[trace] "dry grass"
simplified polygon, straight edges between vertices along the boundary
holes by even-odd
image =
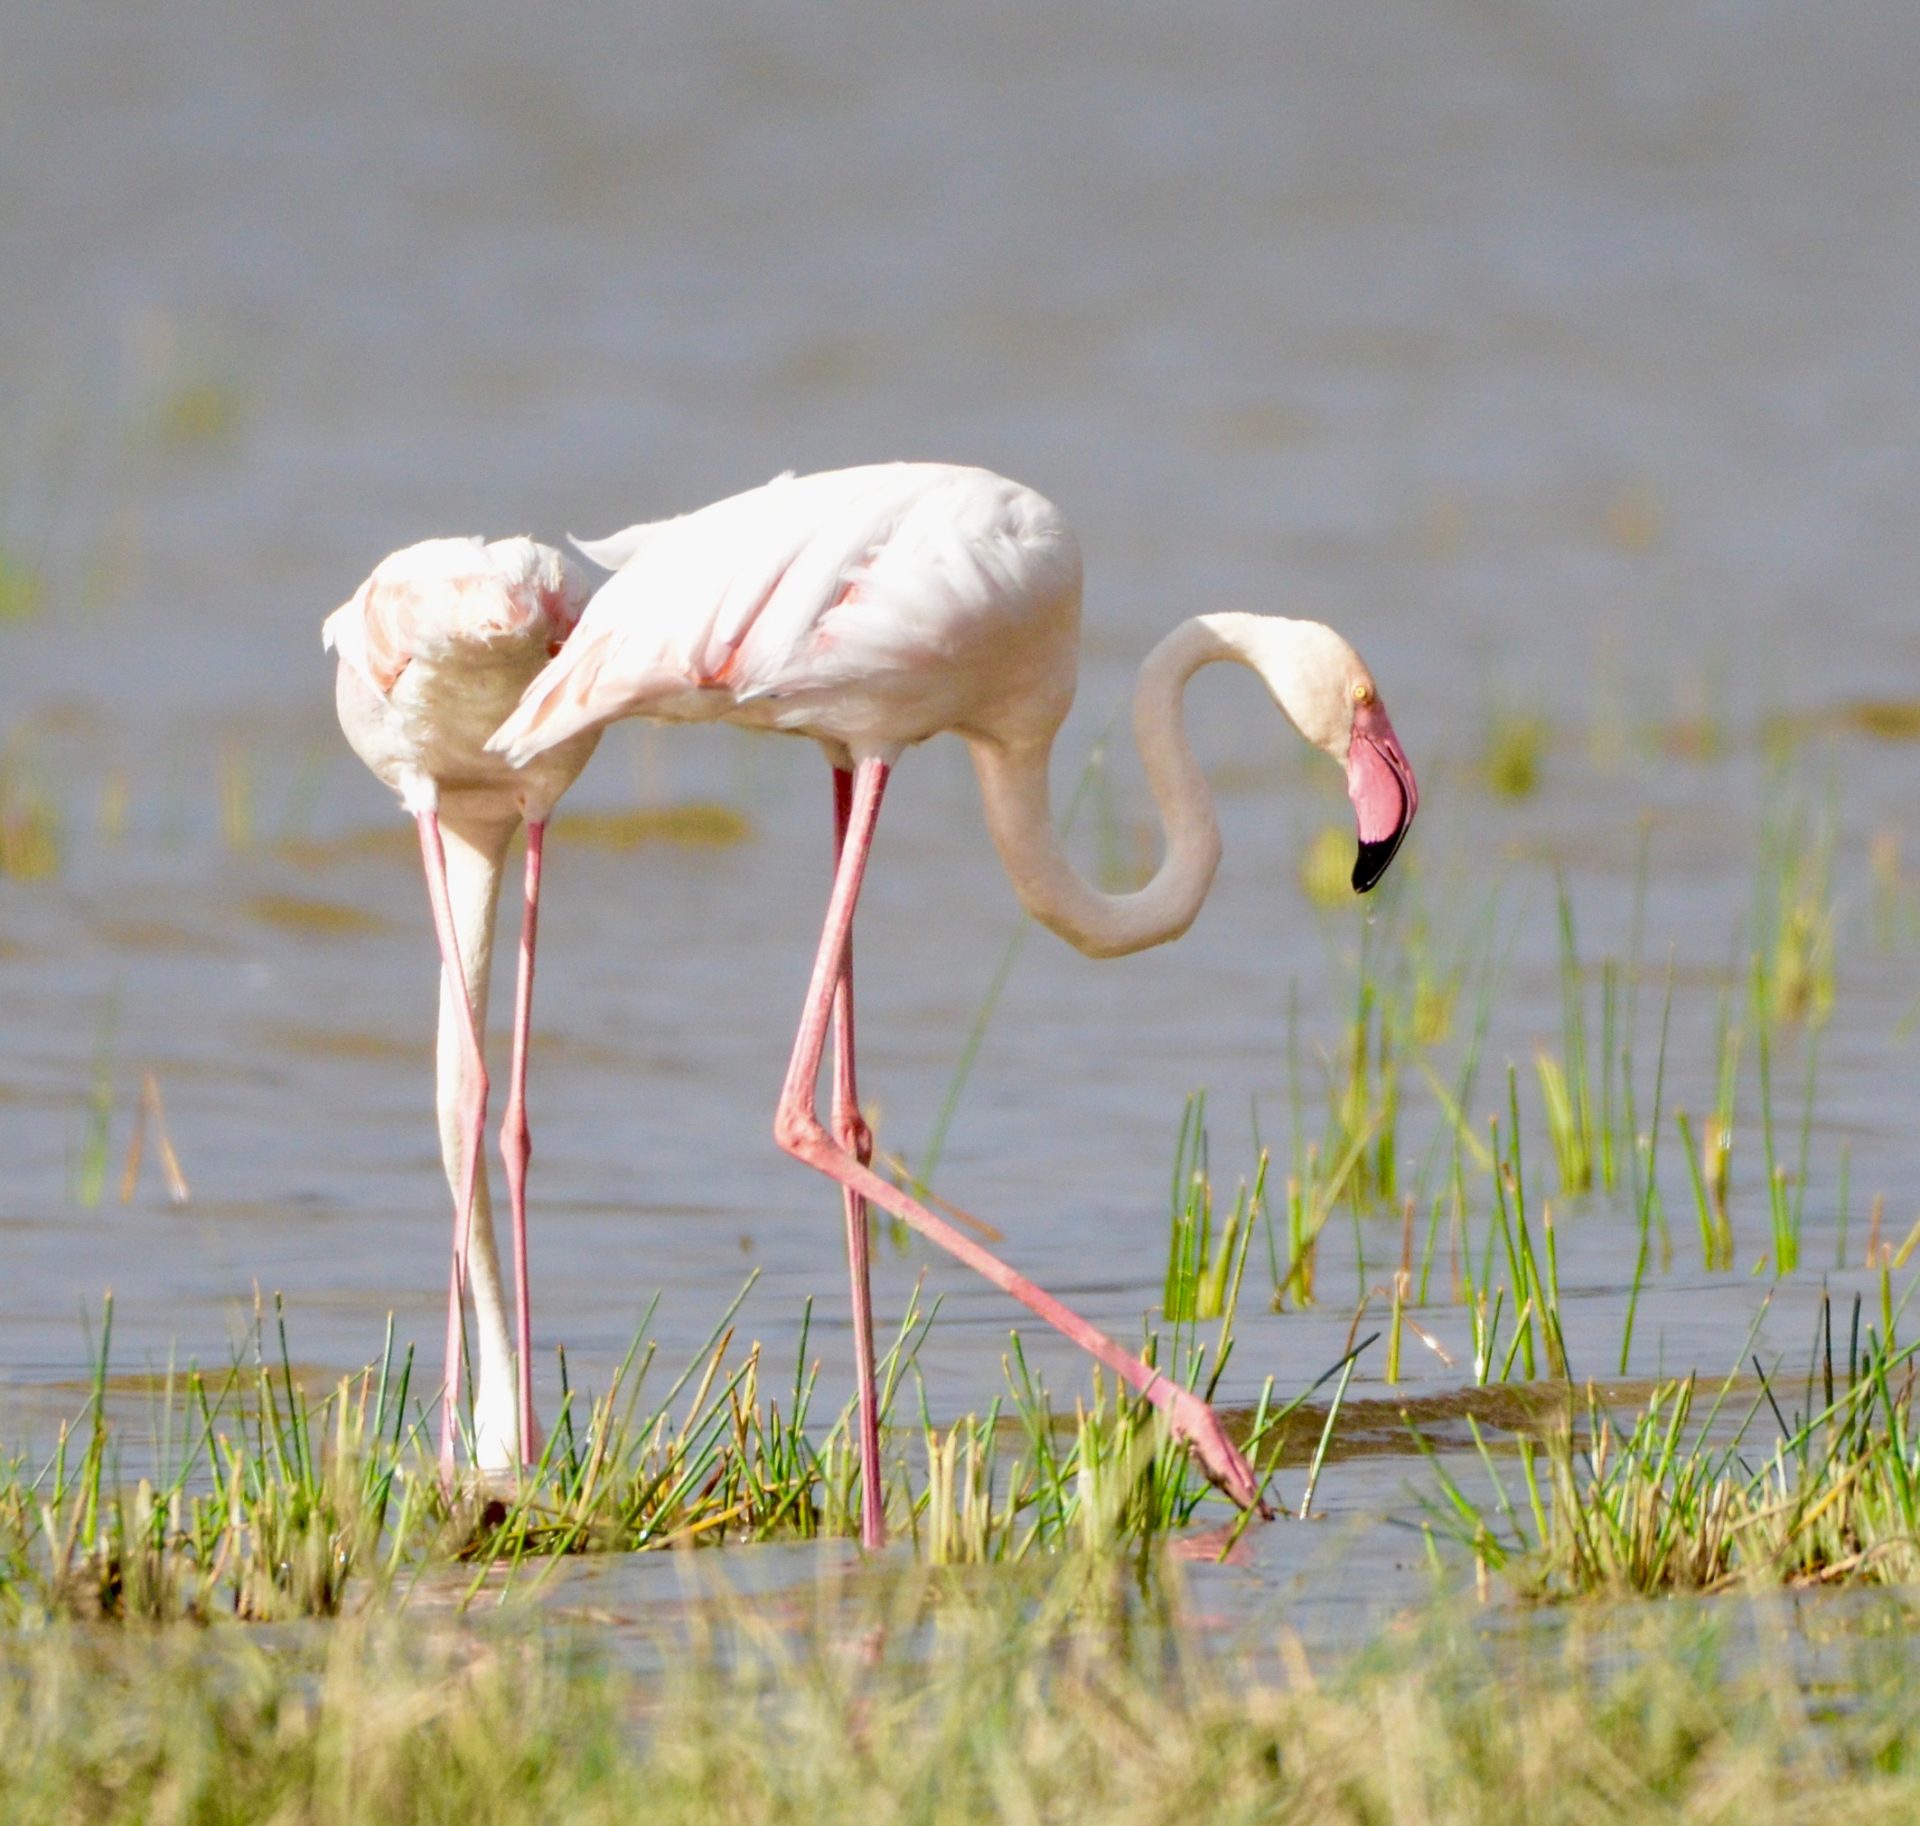
[[[1328,1823],[1529,1821],[1531,1826],[1686,1819],[1753,1826],[1838,1817],[1910,1818],[1920,1806],[1920,1722],[1904,1697],[1916,1672],[1909,1636],[1893,1630],[1843,1643],[1812,1686],[1764,1613],[1712,1623],[1671,1609],[1622,1617],[1550,1640],[1491,1635],[1439,1614],[1353,1666],[1316,1665],[1289,1635],[1227,1646],[1198,1639],[1176,1578],[1139,1597],[1075,1561],[1043,1581],[997,1579],[988,1586],[921,1574],[788,1595],[786,1621],[699,1593],[642,1637],[637,1660],[663,1671],[636,1677],[560,1627],[401,1627],[382,1617],[285,1635],[105,1635],[61,1629],[0,1645],[0,1812],[12,1826],[178,1826],[268,1820],[299,1826],[390,1826],[457,1819],[492,1826],[612,1822],[1033,1821],[1130,1826],[1267,1821]]]

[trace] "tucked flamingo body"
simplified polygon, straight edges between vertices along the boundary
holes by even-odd
[[[486,750],[487,738],[569,636],[589,596],[585,581],[559,551],[528,539],[440,538],[409,546],[385,558],[349,600],[323,623],[323,646],[340,656],[335,696],[344,734],[368,767],[397,793],[408,811],[432,810],[447,793],[471,795],[487,810],[537,822],[544,818],[590,757],[592,743],[564,744],[527,769],[514,769]]]
[[[1166,856],[1150,882],[1135,894],[1105,895],[1080,877],[1060,846],[1048,803],[1050,747],[1072,702],[1079,658],[1080,550],[1056,507],[1029,488],[977,468],[896,463],[779,480],[674,520],[642,525],[580,549],[617,572],[593,598],[565,649],[540,675],[488,746],[522,766],[620,715],[730,723],[813,736],[836,769],[836,878],[805,1009],[774,1123],[781,1146],[843,1185],[852,1273],[864,1475],[863,1538],[882,1539],[864,1200],[880,1204],[1055,1325],[1164,1409],[1218,1484],[1245,1507],[1261,1502],[1257,1479],[1206,1403],[1163,1378],[924,1205],[875,1175],[854,1089],[851,942],[853,916],[886,779],[904,749],[948,730],[969,742],[989,831],[1027,911],[1089,955],[1120,955],[1179,936],[1199,912],[1221,855],[1209,789],[1183,729],[1182,690],[1200,666],[1228,659],[1252,668],[1301,735],[1345,768],[1360,835],[1354,886],[1370,888],[1404,835],[1419,802],[1414,776],[1363,663],[1341,636],[1319,623],[1238,612],[1184,620],[1148,654],[1135,692],[1135,736],[1164,827]],[[817,1079],[830,1025],[837,1036],[831,1128],[816,1115]]]
[[[569,635],[588,597],[582,577],[558,551],[526,538],[427,540],[390,555],[323,627],[323,645],[339,654],[336,700],[342,728],[353,748],[417,820],[442,965],[437,1057],[437,1101],[443,1161],[456,1204],[440,1443],[443,1469],[451,1476],[463,1356],[464,1292],[470,1275],[475,1307],[474,1454],[482,1471],[501,1472],[530,1457],[538,1437],[532,1404],[525,1195],[530,1140],[525,1116],[525,1082],[544,822],[594,750],[598,732],[581,732],[518,770],[485,749],[486,738]],[[483,1047],[494,923],[506,851],[523,822],[527,829],[527,866],[510,1090],[501,1141],[512,1205],[515,1311],[510,1335],[483,1155],[487,1092]]]

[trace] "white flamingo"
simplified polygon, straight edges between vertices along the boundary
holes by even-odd
[[[1251,614],[1209,614],[1180,623],[1148,655],[1135,690],[1135,736],[1166,834],[1163,864],[1139,892],[1108,896],[1083,881],[1062,850],[1049,809],[1049,751],[1076,689],[1081,554],[1057,508],[1032,490],[978,468],[897,463],[778,480],[678,519],[643,525],[580,549],[617,573],[595,596],[563,652],[541,674],[487,746],[523,766],[619,716],[732,723],[812,736],[834,767],[837,863],[828,912],[774,1126],[779,1145],[843,1186],[852,1282],[863,1473],[862,1536],[873,1547],[883,1538],[864,1200],[887,1209],[1064,1332],[1161,1408],[1216,1482],[1244,1507],[1260,1501],[1254,1474],[1208,1405],[1130,1354],[959,1230],[871,1170],[871,1140],[858,1112],[854,1059],[851,927],[888,773],[905,748],[948,730],[971,748],[990,834],[1021,902],[1034,916],[1088,955],[1117,956],[1178,937],[1195,919],[1215,874],[1221,844],[1208,786],[1183,730],[1181,691],[1200,666],[1229,659],[1253,668],[1299,733],[1344,767],[1359,826],[1354,888],[1370,889],[1402,840],[1417,806],[1417,785],[1364,663],[1341,636],[1319,623]],[[816,1084],[830,1022],[836,1035],[830,1129],[816,1115]]]
[[[389,555],[323,627],[323,646],[340,655],[335,701],[349,743],[417,821],[442,970],[436,1056],[438,1121],[443,1164],[456,1203],[439,1450],[444,1474],[451,1479],[462,1364],[463,1291],[471,1269],[476,1321],[474,1460],[482,1471],[497,1473],[531,1459],[539,1434],[532,1403],[525,1194],[529,1152],[525,1080],[545,820],[593,752],[598,731],[578,732],[518,771],[485,750],[486,738],[572,631],[588,595],[582,576],[558,551],[527,539],[448,538],[421,542]],[[506,852],[523,819],[527,830],[525,889],[509,1095],[500,1140],[511,1201],[516,1299],[514,1336],[510,1341],[484,1161],[487,1085],[483,1047],[495,915]]]

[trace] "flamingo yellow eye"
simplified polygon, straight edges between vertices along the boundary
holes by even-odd
[[[1373,702],[1375,694],[1372,685],[1364,680],[1354,684],[1351,691],[1352,700],[1357,707],[1365,707]]]

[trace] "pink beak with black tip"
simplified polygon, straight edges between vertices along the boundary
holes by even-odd
[[[1351,882],[1356,893],[1366,893],[1379,882],[1405,836],[1418,807],[1418,790],[1413,770],[1377,697],[1355,708],[1347,762],[1348,787],[1358,826],[1358,849]]]

